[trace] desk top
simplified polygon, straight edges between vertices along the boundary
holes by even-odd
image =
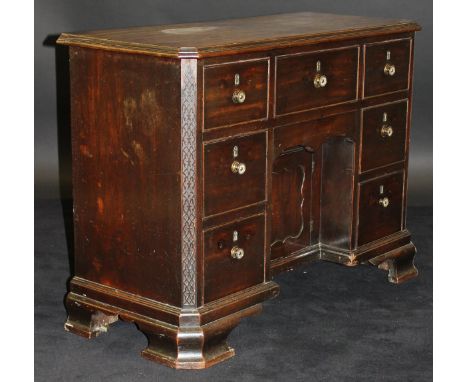
[[[420,30],[420,26],[413,21],[318,13],[305,12],[236,19],[194,23],[139,27],[96,31],[80,33],[63,33],[56,42],[61,44],[146,54],[169,57],[205,57],[266,50],[275,47],[288,47],[320,42],[337,41],[346,39],[394,33],[412,32]]]

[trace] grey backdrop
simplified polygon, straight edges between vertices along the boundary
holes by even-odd
[[[409,205],[432,205],[432,0],[369,0],[365,1],[347,0],[268,0],[235,1],[217,0],[101,0],[36,0],[35,5],[35,186],[36,198],[59,198],[59,177],[57,115],[55,51],[52,45],[53,36],[63,32],[132,26],[190,22],[239,17],[244,17],[296,11],[310,11],[412,19],[416,20],[423,26],[423,31],[417,34],[415,46],[415,69],[413,121],[411,134],[412,144],[410,154]],[[61,165],[61,179],[66,183],[69,179],[68,168]]]

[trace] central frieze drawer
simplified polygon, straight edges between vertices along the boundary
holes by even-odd
[[[204,298],[206,303],[255,285],[264,282],[264,238],[265,216],[262,214],[240,221],[228,224],[206,232],[204,236],[204,271],[205,289]]]
[[[269,58],[210,65],[204,67],[204,130],[230,125],[267,119],[268,113],[268,92]]]
[[[279,56],[276,59],[276,67],[275,114],[280,115],[303,111],[315,108],[356,100],[357,96],[357,86],[359,55],[359,46],[343,48]]]
[[[260,202],[265,200],[266,145],[266,133],[258,133],[252,135],[234,138],[219,142],[206,144],[204,148],[204,215],[208,216],[224,212]]]

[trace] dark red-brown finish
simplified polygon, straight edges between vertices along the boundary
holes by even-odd
[[[118,319],[134,322],[149,340],[141,356],[175,368],[198,369],[209,367],[235,355],[225,340],[242,318],[261,312],[261,302],[278,294],[278,285],[271,280],[272,275],[311,260],[325,260],[348,266],[370,264],[388,272],[389,282],[400,283],[418,276],[414,263],[415,248],[405,224],[407,192],[409,135],[412,97],[413,37],[419,26],[412,21],[305,13],[300,13],[182,25],[143,27],[62,35],[57,42],[71,46],[70,57],[75,239],[75,270],[65,302],[68,314],[65,329],[88,339],[104,332]],[[328,79],[322,88],[314,87],[314,78],[318,71]],[[233,161],[246,165],[245,174],[234,173]],[[393,134],[382,138],[382,124],[391,125]],[[245,102],[234,102],[233,92],[245,92]],[[396,66],[394,76],[384,74],[385,64]],[[244,251],[243,258],[232,258],[236,246]]]
[[[402,202],[404,174],[401,172],[395,174],[384,176],[359,184],[359,215],[358,244],[361,245],[389,235],[402,229]],[[388,198],[389,202],[388,208],[381,205],[378,202],[384,198]]]
[[[407,108],[407,101],[404,100],[382,106],[369,108],[363,111],[362,143],[361,168],[362,172],[387,165],[404,160],[406,144]],[[382,135],[382,127],[385,125],[392,128],[392,136]],[[383,122],[383,116],[385,112],[387,115],[387,122]]]
[[[328,140],[323,144],[322,155],[321,206],[320,238],[320,242],[331,247],[348,250],[352,249],[353,198],[354,193],[355,173],[354,165],[355,151],[355,143],[350,138],[335,137]]]
[[[248,18],[222,20],[185,24],[150,26],[88,32],[71,34],[67,33],[61,34],[60,43],[110,50],[151,55],[158,57],[179,57],[180,47],[193,47],[200,58],[225,56],[272,50],[283,47],[303,47],[312,44],[375,37],[383,39],[393,34],[410,33],[421,29],[418,24],[409,20],[403,20],[307,12],[280,14]]]
[[[323,200],[328,200],[322,196],[322,150],[326,141],[333,137],[355,137],[359,120],[357,113],[346,113],[334,116],[277,128],[274,132],[275,150],[275,157],[273,177],[272,208],[271,223],[272,221],[271,254],[272,261],[279,258],[285,258],[296,253],[307,249],[307,245],[312,246],[318,243],[322,232],[326,232],[333,227],[320,227],[321,215],[324,210]],[[296,186],[296,193],[293,193],[293,188],[288,186],[288,180],[285,179],[282,186],[280,179],[286,175],[275,174],[275,169],[280,169],[286,160],[294,167],[301,165],[306,169],[306,176],[304,184],[304,200],[302,210],[304,221],[304,228],[298,239],[288,239],[282,244],[277,242],[276,230],[284,225],[283,231],[288,231],[290,236],[297,235],[297,223],[292,219],[301,211],[296,208],[294,213],[288,203],[298,204],[300,195]],[[349,195],[352,189],[337,191],[341,185],[347,185],[345,176],[342,180],[342,175],[338,173],[333,180],[329,179],[333,184],[333,197]],[[305,162],[301,164],[297,162],[300,158],[298,148],[302,148],[302,157]],[[352,212],[347,211],[349,218],[346,222],[340,222],[335,224],[347,224],[352,217]],[[348,159],[352,162],[340,165],[353,168],[353,158]],[[314,153],[314,162],[313,171],[311,166],[312,152]],[[280,209],[280,203],[288,207]],[[307,158],[305,151],[309,153],[310,158]],[[327,210],[327,214],[336,213]],[[276,186],[275,181],[280,181]],[[336,211],[337,215],[342,212]]]
[[[314,224],[311,214],[312,175],[314,168],[314,153],[310,150],[299,146],[284,153],[275,160],[272,175],[271,226],[271,259],[286,256],[300,249],[311,245],[311,234],[314,229],[319,229]]]
[[[275,149],[278,154],[293,147],[302,146],[307,146],[316,151],[329,136],[347,136],[354,137],[355,131],[358,124],[358,117],[357,113],[347,113],[330,117],[282,127],[275,129]]]
[[[403,39],[394,41],[381,43],[377,43],[365,45],[365,69],[364,96],[369,97],[392,92],[409,89],[409,72],[411,45],[411,39]],[[385,74],[384,69],[387,62],[395,66],[395,74],[391,76]],[[387,52],[390,51],[390,60],[387,60]]]
[[[205,268],[204,272],[205,284],[205,303],[209,302],[263,282],[264,274],[264,258],[263,254],[264,238],[265,217],[263,214],[251,218],[230,224],[205,232],[204,245],[204,260]],[[240,259],[234,259],[231,255],[231,250],[235,245],[244,250],[244,256]],[[234,243],[233,238],[234,231],[238,231],[238,240]]]
[[[261,60],[248,61],[240,63],[230,63],[204,67],[204,128],[207,129],[267,118],[269,59],[259,59]],[[233,100],[233,93],[237,90],[245,92],[245,102],[236,104]],[[239,75],[238,86],[235,82],[235,74]]]
[[[174,60],[155,61],[151,57],[78,48],[72,48],[70,52],[73,164],[75,247],[75,267],[77,276],[106,285],[177,306],[181,303],[180,286],[176,281],[180,271],[180,175],[180,152],[175,148],[180,140],[180,130],[166,126],[180,126],[180,109],[179,62]],[[168,90],[163,93],[158,90],[162,87]]]
[[[349,48],[319,51],[311,53],[287,55],[278,57],[276,65],[276,79],[275,102],[277,115],[285,114],[356,100],[357,96],[357,83],[359,52],[359,47],[355,46]],[[325,75],[327,79],[326,87],[318,88],[314,87],[314,79],[317,73]],[[317,72],[317,61],[320,61],[320,71]]]
[[[266,133],[257,134],[205,145],[204,150],[204,214],[207,216],[235,209],[265,200],[265,175]],[[232,173],[231,164],[235,160],[246,165],[246,170],[244,174]],[[238,146],[238,157],[234,159],[233,152],[235,146]]]

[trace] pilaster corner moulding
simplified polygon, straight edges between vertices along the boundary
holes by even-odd
[[[196,232],[196,152],[197,108],[197,59],[181,59],[181,170],[182,224],[181,237],[182,249],[182,305],[185,307],[195,307],[197,299],[196,290],[196,247],[197,243]]]

